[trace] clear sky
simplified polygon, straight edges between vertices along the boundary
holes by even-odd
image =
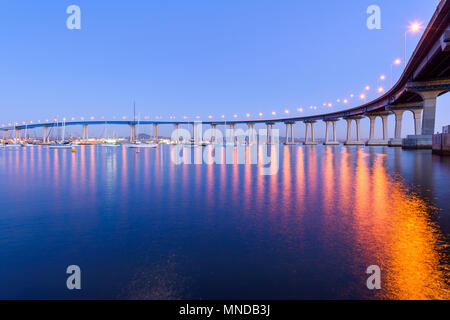
[[[211,114],[218,120],[223,113],[230,120],[236,113],[242,120],[248,112],[256,119],[261,111],[267,117],[275,110],[280,116],[286,108],[296,115],[301,106],[304,115],[327,112],[344,108],[336,99],[348,98],[351,93],[359,95],[367,84],[373,87],[367,98],[374,98],[378,76],[387,75],[383,87],[389,86],[390,65],[395,58],[404,58],[404,33],[409,23],[417,20],[427,25],[439,0],[345,0],[302,1],[296,0],[130,0],[125,1],[59,0],[1,0],[0,5],[0,35],[2,42],[0,53],[0,123],[17,122],[59,117],[130,117],[134,99],[142,118],[159,116],[163,119],[201,116],[205,121]],[[81,30],[69,30],[66,26],[66,8],[73,3],[81,8]],[[382,30],[369,30],[366,25],[368,5],[381,6]],[[439,99],[437,129],[450,122],[450,99],[448,94]],[[420,35],[407,34],[408,57],[419,40]],[[404,133],[412,133],[412,116],[407,115],[404,122]],[[402,67],[394,67],[394,81],[399,77]],[[321,106],[325,102],[333,102],[332,108]],[[317,110],[309,110],[310,105],[317,106]],[[355,106],[359,101],[352,101],[349,106]],[[339,131],[345,128],[342,121]]]

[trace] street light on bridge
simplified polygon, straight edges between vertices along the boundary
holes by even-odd
[[[385,80],[386,78],[386,76],[385,75],[381,75],[377,80],[377,90],[380,94],[381,93],[385,90],[384,89],[380,84],[380,82]]]
[[[393,66],[396,65],[397,65],[397,66],[401,64],[401,59],[395,59],[393,63],[391,64],[390,73],[390,88],[392,88],[393,84]]]
[[[410,23],[410,24],[405,32],[404,37],[404,66],[406,70],[406,60],[407,42],[407,33],[411,33],[413,34],[417,33],[421,31],[422,27],[421,23],[417,22],[412,22],[414,23]]]
[[[363,93],[360,95],[360,99],[364,101],[365,104],[367,98],[366,94]]]

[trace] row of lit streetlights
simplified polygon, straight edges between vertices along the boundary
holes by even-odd
[[[404,66],[406,69],[406,64],[407,34],[410,33],[414,34],[420,32],[422,29],[422,24],[418,22],[412,22],[404,33]],[[377,80],[377,88],[376,90],[378,94],[382,94],[386,90],[381,83],[386,80],[386,75],[380,75]],[[390,64],[390,89],[393,85],[393,67],[401,65],[401,59],[397,58]],[[345,105],[349,104],[350,100],[354,98],[356,94],[350,94],[348,98],[340,98],[336,99],[336,103],[342,103]],[[367,94],[372,88],[368,85],[364,87],[364,92],[359,95],[359,98],[366,103],[367,98]],[[22,121],[21,125],[30,125],[43,122],[39,120],[35,122],[31,121],[28,123]],[[322,107],[333,107],[333,102],[324,102]],[[95,117],[92,116],[88,118],[80,117],[81,121],[89,120],[94,121]],[[300,113],[304,112],[304,107],[300,107],[295,110]],[[317,106],[312,105],[308,108],[313,111],[317,110]],[[283,111],[285,115],[291,114],[291,110],[287,109]],[[8,126],[17,126],[21,124],[17,123],[9,123]],[[271,115],[276,117],[278,113],[272,110]],[[258,115],[260,119],[265,115],[261,111]],[[246,113],[245,115],[246,119],[251,117],[251,113]],[[162,120],[162,116],[156,116],[155,120]],[[175,120],[176,116],[169,116],[169,120]],[[227,117],[223,114],[219,117],[224,120]],[[46,119],[43,123],[50,123],[52,120]],[[233,117],[235,119],[239,118],[238,114],[234,114]],[[183,116],[183,120],[188,120],[189,116]],[[70,121],[76,121],[76,117],[71,117]],[[214,117],[209,114],[208,119],[212,120]],[[58,118],[54,118],[53,122],[59,122]],[[121,119],[126,120],[127,116],[122,116]],[[144,119],[149,120],[150,116],[145,116]],[[196,116],[195,119],[200,120],[201,116]],[[62,122],[68,121],[63,117]],[[101,117],[101,121],[105,119],[105,117]],[[5,127],[4,123],[1,127]],[[114,120],[118,118],[113,117]]]

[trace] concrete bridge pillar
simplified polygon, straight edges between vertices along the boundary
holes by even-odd
[[[306,121],[305,123],[306,127],[305,136],[305,145],[316,145],[317,143],[315,140],[315,135],[314,126],[316,122],[317,121]],[[311,128],[311,140],[309,140],[309,125]]]
[[[433,135],[435,132],[435,121],[436,107],[437,97],[443,92],[440,90],[438,91],[417,91],[423,99],[423,115],[421,133],[423,135]]]
[[[411,102],[413,103],[408,103],[388,106],[388,108],[395,116],[395,133],[394,138],[389,140],[389,146],[394,147],[400,147],[403,145],[404,139],[402,139],[402,128],[403,116],[406,111],[410,111],[413,113],[414,117],[415,135],[409,135],[407,139],[405,139],[410,141],[406,143],[410,143],[414,144],[415,136],[421,135],[421,116],[423,107],[421,102]]]
[[[193,139],[194,143],[198,143],[198,125],[197,123],[193,123]]]
[[[414,112],[415,135],[409,135],[403,142],[402,147],[409,149],[432,149],[432,137],[435,132],[435,125],[436,107],[437,97],[444,92],[442,89],[434,90],[429,90],[428,87],[433,86],[434,82],[428,82],[424,83],[410,83],[410,90],[421,96],[423,100],[423,115],[420,110],[410,110]]]
[[[370,122],[370,128],[369,141],[374,140],[375,138],[374,132],[375,130],[375,124],[377,116],[369,116]]]
[[[285,123],[286,128],[285,143],[287,145],[289,141],[289,140],[288,136],[289,137],[288,133],[289,125],[288,123]]]
[[[249,132],[249,145],[252,145],[257,143],[257,140],[255,136],[255,125],[254,123],[250,123],[248,124]]]
[[[412,110],[412,111],[414,115],[414,119],[415,135],[421,135],[422,131],[423,131],[422,128],[421,121],[422,123],[422,110],[419,110],[415,109],[417,110]],[[434,124],[433,126],[433,131],[434,129]]]
[[[211,124],[212,134],[210,140],[211,143],[216,143],[217,141],[216,133],[217,129],[217,125],[215,124]]]
[[[83,128],[83,140],[85,143],[88,139],[88,125],[84,125],[82,126]]]
[[[229,142],[233,145],[237,144],[236,143],[236,139],[235,132],[236,124],[231,124],[229,125],[230,133],[230,140]]]
[[[315,142],[315,129],[314,131],[315,122],[311,122],[311,134],[312,142]]]
[[[153,136],[154,140],[157,140],[158,138],[158,124],[153,124]]]
[[[305,122],[305,127],[306,125],[305,132],[305,140],[304,144],[306,145],[308,143],[309,137],[309,127],[310,123],[309,122]]]
[[[404,110],[393,110],[393,111],[395,115],[395,132],[394,139],[391,139],[389,143],[390,146],[401,146],[402,144],[402,122],[403,118]]]
[[[130,143],[132,143],[136,142],[136,125],[134,124],[130,124]]]
[[[384,111],[382,112],[371,113],[367,114],[367,116],[370,120],[370,134],[369,139],[367,143],[367,145],[371,146],[378,145],[382,146],[389,145],[388,134],[388,122],[387,122],[389,114],[392,112],[388,111]],[[382,120],[383,130],[383,138],[382,140],[378,139],[375,138],[375,128],[376,120],[379,116]]]
[[[294,134],[293,125],[294,127],[294,122],[287,122],[285,123],[286,127],[286,136],[285,143],[286,145],[291,144],[291,145],[295,144]]]
[[[291,144],[295,144],[294,129],[294,124],[296,123],[291,123],[291,129],[290,127],[291,131]]]
[[[388,115],[382,115],[381,118],[382,118],[383,130],[383,139],[388,145]]]
[[[356,124],[357,136],[357,142],[360,142],[361,141],[360,126],[360,119],[358,118],[359,119],[355,119]]]
[[[336,130],[336,122],[338,121],[332,121],[333,125],[333,142],[336,144],[338,144]]]
[[[44,144],[48,143],[49,135],[49,129],[48,127],[44,127],[43,130],[43,142]]]
[[[346,144],[350,144],[351,140],[351,129],[352,119],[346,119],[347,123],[347,133]]]
[[[274,123],[267,123],[267,144],[270,145],[274,143],[273,130]]]
[[[173,142],[176,142],[174,143],[179,144],[179,136],[178,134],[179,124],[174,124],[174,131],[173,138],[174,138]]]
[[[360,121],[362,118],[362,116],[353,116],[355,117],[350,117],[345,119],[347,122],[347,139],[345,143],[345,145],[364,145],[365,143],[361,141],[360,126]],[[355,121],[356,125],[356,133],[357,137],[356,141],[352,141],[351,138],[351,127],[353,119]]]
[[[325,140],[324,145],[338,145],[336,134],[336,123],[337,119],[328,119],[323,121],[326,123],[326,127]],[[331,142],[329,138],[330,127],[331,122],[333,126],[333,139]]]

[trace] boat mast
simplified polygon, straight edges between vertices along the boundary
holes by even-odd
[[[63,120],[62,125],[63,126],[62,131],[62,143],[64,143],[65,139],[65,120]]]

